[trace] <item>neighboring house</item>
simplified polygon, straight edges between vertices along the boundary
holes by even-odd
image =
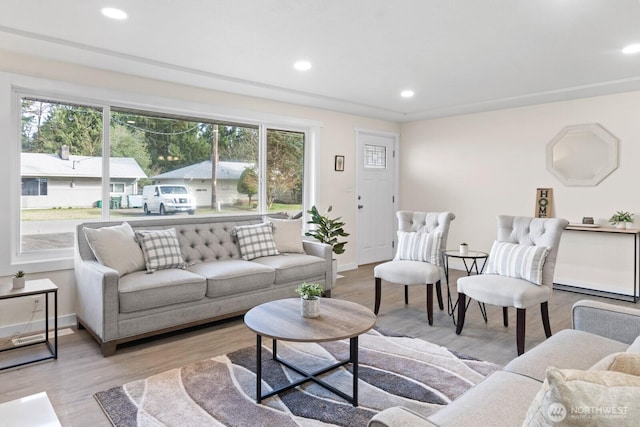
[[[151,177],[154,184],[177,184],[186,185],[189,189],[191,193],[196,199],[197,207],[211,207],[211,195],[212,165],[211,161],[205,161],[181,168]],[[217,185],[217,201],[222,204],[234,204],[241,199],[245,200],[247,196],[237,193],[237,184],[241,174],[245,169],[254,167],[254,163],[219,161],[216,175]]]
[[[34,153],[21,153],[22,203],[22,209],[41,208],[91,207],[97,205],[101,199],[102,171],[102,157],[68,155],[63,148],[60,154]],[[128,207],[129,195],[138,195],[138,181],[147,177],[135,159],[126,157],[111,157],[110,162],[110,194],[114,197],[121,197],[122,207]]]

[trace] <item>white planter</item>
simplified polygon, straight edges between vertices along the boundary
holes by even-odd
[[[625,223],[624,222],[620,222],[615,224],[615,227],[619,229],[625,229],[626,227]]]
[[[314,318],[320,316],[320,311],[319,307],[320,299],[318,298],[312,300],[308,300],[301,297],[301,313],[302,317],[307,318]]]
[[[461,255],[467,255],[468,253],[468,245],[460,245],[459,247],[459,251]]]
[[[634,227],[634,223],[632,222],[626,222],[625,224],[625,228],[628,229],[633,229]]]
[[[25,278],[24,276],[22,277],[14,277],[13,280],[13,289],[19,289],[24,288],[25,284]]]

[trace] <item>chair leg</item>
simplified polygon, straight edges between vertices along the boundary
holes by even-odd
[[[548,306],[548,302],[544,302],[542,303],[541,304],[541,312],[542,320],[545,332],[546,338],[552,337],[552,333],[549,321]]]
[[[375,280],[375,297],[374,310],[374,314],[378,315],[380,305],[381,297],[381,278],[376,277]]]
[[[439,279],[436,283],[436,291],[439,308],[441,310],[445,309],[444,308],[442,293],[441,285],[441,281]]]
[[[503,321],[504,327],[508,327],[508,307],[503,307]]]
[[[428,321],[429,325],[433,325],[433,284],[427,284],[426,289],[427,294],[426,295],[426,304]]]
[[[525,333],[526,313],[526,309],[517,308],[517,328],[516,337],[517,351],[518,357],[524,353]]]
[[[460,335],[462,331],[464,325],[466,309],[466,295],[462,293],[458,293],[458,317],[456,329],[456,335]]]
[[[408,299],[408,285],[404,285],[404,295],[405,305],[407,305],[409,304]]]

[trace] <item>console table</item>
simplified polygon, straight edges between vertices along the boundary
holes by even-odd
[[[25,297],[37,295],[44,295],[45,315],[45,324],[44,339],[38,341],[12,347],[0,349],[0,353],[2,353],[23,348],[44,344],[47,350],[45,355],[36,355],[32,357],[22,357],[15,361],[10,362],[8,365],[0,364],[0,371],[11,368],[48,359],[57,359],[58,355],[58,323],[57,294],[58,288],[50,279],[40,279],[36,280],[26,280],[24,288],[13,289],[11,284],[4,285],[0,285],[0,300]],[[53,344],[51,338],[49,330],[49,295],[53,293],[53,321],[54,325],[53,330]]]
[[[636,302],[640,299],[640,284],[639,279],[640,261],[639,257],[640,243],[640,229],[622,229],[606,226],[591,226],[579,224],[570,224],[563,234],[559,248],[554,279],[554,288],[563,290]]]

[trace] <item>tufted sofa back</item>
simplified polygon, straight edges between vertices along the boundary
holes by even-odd
[[[446,250],[449,227],[451,221],[455,219],[455,215],[450,212],[424,212],[402,211],[398,211],[396,215],[398,220],[398,231],[413,232],[423,231],[430,232],[438,229],[442,234],[441,250]]]
[[[160,229],[175,228],[178,236],[182,254],[187,265],[219,260],[236,259],[240,258],[237,240],[232,231],[235,226],[257,224],[264,221],[264,217],[260,215],[243,216],[190,217],[127,221],[134,230],[149,229]],[[98,228],[119,225],[123,222],[100,222],[78,224],[76,232],[77,249],[80,257],[84,260],[95,260],[95,256],[91,250],[85,237],[82,227]],[[281,214],[272,216],[283,218]]]
[[[498,241],[527,245],[541,246],[546,247],[550,250],[543,267],[542,283],[543,285],[552,287],[558,249],[562,232],[568,225],[568,221],[560,218],[537,218],[500,215],[497,219],[498,224],[497,237]]]

